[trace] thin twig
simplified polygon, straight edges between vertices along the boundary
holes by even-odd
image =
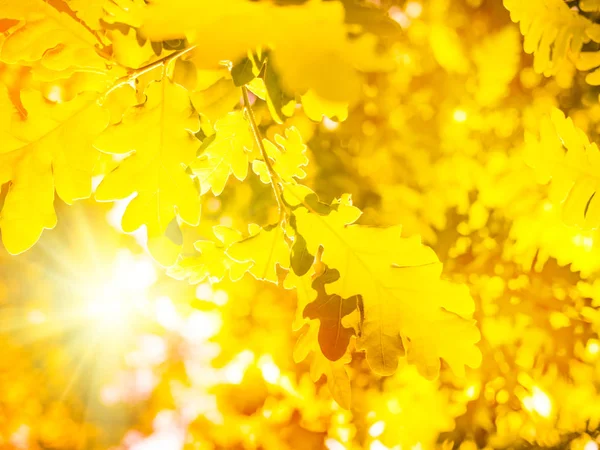
[[[246,86],[242,86],[244,109],[248,117],[255,140],[260,150],[270,176],[271,185],[278,205],[280,221],[284,219],[286,209],[283,199],[283,194],[280,182],[282,181],[280,177],[274,169],[263,143],[261,135],[252,109],[250,103]]]
[[[165,66],[172,61],[192,51],[196,48],[196,45],[189,46],[191,47],[176,51],[158,60],[137,69],[132,70],[129,74],[117,80],[113,86],[104,94],[104,98],[107,96],[113,91],[124,85],[129,84],[140,76],[153,70],[161,66]]]

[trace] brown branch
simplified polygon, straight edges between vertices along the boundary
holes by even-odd
[[[243,101],[245,113],[248,117],[255,140],[260,150],[270,176],[270,180],[277,203],[279,212],[280,222],[284,219],[286,210],[283,198],[283,193],[281,185],[282,180],[274,169],[263,143],[261,135],[252,109],[250,103],[246,86],[242,86]]]
[[[176,51],[160,59],[134,70],[130,71],[126,76],[119,78],[111,88],[107,90],[103,97],[105,97],[120,87],[130,83],[142,75],[151,71],[159,67],[166,67],[167,64],[184,55],[192,51],[196,48],[196,44],[184,49]]]

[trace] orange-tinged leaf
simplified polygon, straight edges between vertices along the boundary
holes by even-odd
[[[318,338],[320,347],[323,355],[332,361],[337,361],[345,354],[350,340],[354,333],[354,329],[343,326],[342,319],[356,310],[358,298],[356,296],[346,299],[334,294],[327,294],[323,286],[339,278],[339,273],[335,270],[333,271],[327,270],[320,276],[314,280],[312,287],[316,290],[318,295],[315,301],[307,305],[304,309],[303,315],[308,318],[320,321]]]
[[[478,367],[482,356],[475,344],[481,336],[470,316],[474,309],[474,303],[465,286],[457,286],[440,279],[442,265],[430,248],[423,246],[418,238],[403,238],[399,227],[379,228],[351,225],[361,212],[346,199],[333,203],[331,212],[324,216],[310,211],[302,206],[294,211],[298,233],[305,238],[309,251],[314,254],[323,246],[322,261],[331,269],[337,269],[340,274],[339,279],[325,286],[326,292],[346,298],[361,295],[363,316],[358,348],[366,351],[368,363],[377,374],[388,375],[394,372],[406,348],[408,360],[415,363],[423,375],[433,378],[439,372],[440,358],[444,359],[458,375],[464,373],[464,365]],[[454,337],[450,342],[448,336]]]

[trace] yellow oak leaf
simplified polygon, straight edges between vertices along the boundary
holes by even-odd
[[[351,355],[347,354],[342,358],[336,361],[331,361],[318,352],[315,352],[310,369],[310,374],[313,381],[316,382],[324,375],[327,380],[327,386],[334,400],[343,408],[349,410],[352,402],[351,388],[351,384],[347,369],[347,364],[351,363]]]
[[[240,182],[246,178],[248,171],[249,156],[254,146],[254,139],[248,124],[240,110],[228,114],[215,122],[215,138],[205,149],[203,153],[190,165],[199,180],[202,195],[212,189],[213,195],[220,195],[232,173]]]
[[[287,93],[303,95],[311,88],[320,98],[352,105],[358,100],[360,93],[360,79],[355,62],[353,41],[349,39],[344,18],[344,8],[341,2],[328,2],[314,1],[299,5],[280,6],[267,2],[250,2],[243,0],[228,0],[216,3],[208,0],[189,1],[183,0],[160,0],[145,4],[139,0],[121,0],[110,7],[110,21],[138,27],[141,35],[155,41],[186,38],[191,45],[196,45],[191,59],[199,68],[210,69],[217,68],[221,61],[226,60],[237,63],[245,57],[249,51],[263,46],[271,50],[270,57]]]
[[[311,120],[318,122],[322,120],[324,116],[330,118],[337,118],[338,121],[343,121],[347,119],[348,115],[348,104],[345,102],[333,101],[322,98],[311,89],[309,89],[301,98],[302,106],[305,113]]]
[[[113,90],[104,98],[102,106],[110,112],[110,124],[113,125],[119,123],[129,108],[138,104],[137,94],[135,88],[134,88],[128,84],[126,84]]]
[[[350,409],[351,405],[351,385],[347,370],[346,365],[351,362],[351,355],[348,351],[343,357],[336,361],[329,361],[318,349],[318,326],[314,320],[300,336],[294,348],[293,354],[293,358],[296,363],[300,363],[310,356],[310,376],[313,382],[317,382],[322,376],[326,376],[328,389],[336,402],[345,409]]]
[[[367,359],[374,372],[387,376],[396,370],[400,356],[406,351],[408,360],[415,363],[423,375],[432,378],[437,375],[442,357],[458,375],[464,374],[464,364],[474,368],[480,364],[481,354],[475,344],[481,336],[471,317],[474,309],[474,303],[466,287],[455,285],[440,279],[442,266],[432,249],[422,245],[418,237],[402,238],[400,226],[385,228],[373,228],[351,224],[361,215],[346,197],[334,203],[328,216],[317,214],[299,206],[294,212],[298,233],[305,238],[309,250],[313,255],[323,246],[321,259],[328,267],[339,271],[340,278],[326,286],[326,292],[346,298],[361,295],[363,317],[358,348],[366,351]]]
[[[525,136],[525,161],[534,168],[538,182],[545,184],[550,183],[549,194],[550,200],[561,208],[562,218],[566,224],[579,226],[588,229],[597,228],[600,224],[600,199],[597,195],[600,185],[600,152],[596,143],[591,142],[582,130],[576,127],[570,118],[566,118],[563,112],[554,108],[550,115],[543,118],[540,124],[539,136],[528,132]]]
[[[265,89],[265,98],[268,110],[271,116],[276,123],[283,124],[287,118],[292,116],[295,110],[296,102],[293,93],[284,90],[279,74],[274,70],[274,66],[268,59],[263,67],[265,67],[263,77]]]
[[[272,29],[273,36],[271,40],[273,49],[272,61],[286,91],[303,95],[311,89],[318,97],[335,102],[345,102],[352,106],[358,99],[361,87],[359,75],[353,60],[353,48],[348,38],[346,26],[344,22],[344,5],[340,2],[308,2],[300,6],[291,6],[278,9],[269,23]],[[311,28],[311,33],[306,33],[307,26]]]
[[[290,183],[290,184],[285,185],[285,188],[283,192],[284,200],[289,206],[294,207],[304,204],[309,201],[312,202],[318,202],[318,198],[315,192],[306,186],[301,184]],[[325,212],[329,212],[329,208],[326,208]]]
[[[597,86],[600,85],[600,52],[596,51],[590,52],[581,52],[579,56],[575,62],[577,69],[581,71],[592,71],[587,74],[585,79],[587,83],[593,86]]]
[[[0,225],[4,245],[11,254],[18,254],[30,248],[39,238],[43,230],[53,228],[56,224],[56,215],[53,207],[55,190],[60,198],[68,204],[91,195],[92,176],[100,155],[92,146],[92,142],[108,124],[108,113],[99,106],[96,96],[92,94],[83,94],[68,102],[55,104],[45,100],[38,91],[22,91],[21,101],[27,113],[27,119],[23,120],[13,115],[9,131],[12,138],[0,141],[0,184],[10,183],[4,206],[0,214]],[[3,102],[0,95],[0,107]]]
[[[187,60],[184,62],[192,64],[192,67],[194,67],[194,72],[195,82],[190,90],[195,91],[202,91],[207,89],[214,85],[215,83],[224,78],[227,79],[232,79],[229,70],[225,67],[221,67],[217,69],[200,69],[195,67],[191,61]]]
[[[156,56],[149,41],[144,42],[141,46],[136,36],[135,30],[129,29],[126,34],[118,30],[113,30],[108,33],[112,46],[112,55],[116,62],[125,67],[137,69],[147,63]]]
[[[236,230],[222,226],[214,226],[213,231],[219,241],[199,240],[194,245],[201,255],[182,258],[172,267],[168,270],[169,275],[177,279],[188,279],[190,284],[196,284],[201,282],[208,278],[212,282],[217,282],[222,280],[228,271],[232,281],[239,281],[251,266],[252,262],[237,262],[224,252],[229,246],[242,239],[242,234]]]
[[[228,248],[226,252],[230,257],[239,262],[252,262],[249,272],[256,278],[274,283],[278,282],[276,266],[286,269],[290,268],[290,248],[286,242],[284,232],[281,226],[276,224],[268,227],[259,228],[258,232],[243,240],[234,244]]]
[[[148,234],[148,249],[158,262],[166,266],[174,264],[182,248],[177,218],[191,225],[198,225],[200,218],[200,202],[198,189],[193,178],[187,169],[187,165],[192,161],[199,143],[193,134],[199,129],[199,118],[192,109],[186,89],[166,80],[151,83],[146,90],[147,102],[129,109],[120,123],[111,126],[93,143],[99,150],[111,154],[127,156],[114,171],[106,175],[96,191],[96,199],[102,201],[123,199],[135,193],[135,197],[129,204],[122,220],[123,231],[132,232],[145,224]]]
[[[5,153],[20,147],[27,143],[13,134],[12,125],[13,120],[18,119],[18,113],[9,96],[8,89],[2,84],[0,84],[0,153]]]
[[[253,38],[253,34],[245,33],[250,27],[257,33],[264,24],[263,21],[253,23],[253,19],[259,17],[259,13],[271,9],[270,5],[257,5],[245,0],[225,0],[221,2],[214,2],[210,0],[161,0],[150,2],[142,0],[116,0],[105,4],[104,8],[106,13],[104,20],[110,23],[122,23],[139,29],[139,33],[144,37],[153,41],[160,41],[186,38],[188,33],[204,30],[216,37],[215,31],[220,31],[220,36],[225,36],[224,24],[229,23],[227,33],[228,39],[224,39],[217,45],[203,45],[201,49],[207,59],[211,59],[211,63],[219,63],[208,56],[229,48],[236,52]]]
[[[307,305],[315,300],[317,296],[317,292],[312,286],[314,274],[314,269],[301,276],[296,275],[292,270],[287,275],[284,281],[284,289],[295,289],[297,301],[295,318],[292,327],[294,331],[300,330],[310,320],[304,317],[304,310]]]
[[[284,182],[293,182],[295,178],[302,179],[306,177],[306,173],[303,168],[309,161],[306,155],[307,146],[303,142],[302,137],[297,129],[293,126],[285,130],[285,136],[276,135],[275,138],[276,145],[267,139],[263,139],[263,144],[268,156],[273,160],[272,165],[274,170],[281,178]],[[253,170],[259,175],[262,183],[270,183],[270,177],[265,161],[255,160],[252,164]]]
[[[250,91],[256,96],[262,100],[267,100],[267,89],[265,83],[263,79],[257,77],[252,80],[246,85],[249,91]]]
[[[520,30],[524,37],[523,47],[525,52],[534,55],[533,68],[538,73],[542,73],[548,76],[556,74],[569,56],[574,56],[576,60],[583,45],[589,41],[591,36],[598,36],[598,25],[585,16],[572,9],[562,0],[532,0],[525,2],[517,0],[503,0],[504,7],[508,10],[512,21],[519,24]]]
[[[105,14],[104,7],[108,0],[65,0],[69,7],[75,12],[76,16],[86,24],[91,30],[101,30],[102,28],[101,20]]]
[[[108,1],[103,5],[104,13],[102,18],[106,23],[113,24],[121,23],[136,28],[141,27],[146,20],[145,15],[149,10],[144,0],[118,0],[114,1]],[[159,41],[163,39],[155,39]]]
[[[197,90],[191,93],[190,96],[192,103],[200,115],[213,123],[222,118],[233,109],[236,104],[239,104],[241,96],[241,89],[235,86],[231,79],[221,78],[209,87],[203,90]]]
[[[75,70],[103,71],[107,70],[106,60],[97,53],[95,46],[98,42],[93,34],[84,26],[68,14],[57,10],[42,0],[29,0],[22,2],[6,2],[0,3],[0,17],[21,21],[9,30],[0,50],[0,61],[10,64],[31,65],[35,73],[38,68],[43,74],[45,79],[51,78],[50,74],[55,73],[55,78],[64,78]]]

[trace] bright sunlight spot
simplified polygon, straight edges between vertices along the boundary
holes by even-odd
[[[324,116],[323,119],[323,125],[327,130],[332,131],[336,130],[339,126],[339,122],[334,121]]]
[[[600,350],[600,343],[598,340],[594,339],[590,339],[587,344],[587,352],[591,355],[597,355]]]
[[[406,5],[405,7],[405,11],[408,16],[412,18],[418,18],[422,13],[423,8],[421,4],[417,2],[413,1],[409,1]]]
[[[465,391],[465,395],[470,399],[476,398],[475,397],[477,393],[477,387],[474,385],[469,385]]]
[[[391,19],[398,23],[402,28],[408,28],[411,22],[411,21],[407,14],[398,7],[394,6],[390,8],[388,13]]]
[[[572,240],[575,245],[579,247],[582,247],[584,250],[589,251],[592,249],[594,242],[593,237],[580,234],[576,234],[578,235],[573,236]]]
[[[387,448],[382,442],[378,440],[374,440],[370,445],[370,450],[388,450],[388,446]]]
[[[63,98],[63,92],[60,86],[54,85],[49,88],[49,89],[46,96],[51,102],[58,103],[62,102]]]
[[[98,327],[111,329],[122,328],[135,316],[136,312],[144,310],[149,304],[147,293],[148,288],[156,282],[157,276],[154,265],[150,259],[144,255],[136,256],[127,250],[120,250],[117,254],[107,275],[107,279],[103,279],[102,272],[95,271],[92,280],[85,280],[83,290],[80,294],[84,299],[84,314]]]
[[[461,109],[456,109],[453,113],[453,117],[454,121],[459,122],[457,123],[462,123],[466,121],[468,116],[467,115],[466,111],[465,111]]]
[[[122,300],[118,291],[114,291],[106,287],[97,297],[89,301],[86,306],[87,313],[90,317],[98,320],[119,321],[124,318],[126,307],[121,304]]]
[[[264,380],[272,384],[276,384],[279,379],[281,373],[279,368],[274,362],[270,355],[262,355],[258,362],[258,365],[262,373]]]
[[[345,450],[346,447],[341,443],[335,439],[331,438],[329,438],[325,440],[325,446],[326,446],[328,450]]]
[[[545,418],[551,417],[552,409],[552,403],[549,397],[546,393],[536,386],[534,386],[532,390],[532,395],[528,396],[523,399],[523,404],[526,409],[530,411],[534,411],[541,416]]]
[[[369,433],[372,437],[376,437],[380,436],[383,432],[385,428],[385,421],[381,420],[376,422],[369,428]]]
[[[224,369],[224,376],[227,381],[232,384],[240,384],[244,377],[245,373],[247,369],[254,360],[255,357],[253,351],[245,350],[238,354]]]

